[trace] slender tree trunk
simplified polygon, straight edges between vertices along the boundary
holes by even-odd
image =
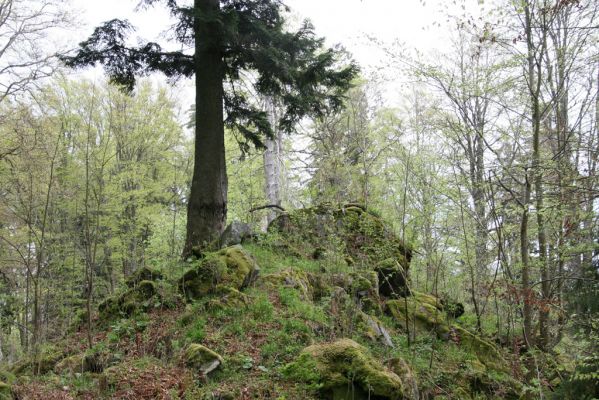
[[[525,181],[523,205],[523,209],[520,226],[520,252],[522,267],[521,284],[522,286],[521,291],[523,299],[524,339],[528,348],[534,345],[534,336],[532,330],[532,305],[533,295],[531,291],[530,282],[529,249],[528,230],[529,214],[529,210],[531,198],[531,185],[527,176],[525,176]]]
[[[266,138],[264,143],[266,148],[263,154],[265,181],[265,193],[269,204],[281,206],[280,184],[281,180],[281,170],[280,166],[281,152],[281,144],[280,133],[277,126],[276,106],[273,98],[267,97],[264,102],[266,110],[268,114],[269,121],[273,130],[273,138]],[[267,214],[267,222],[269,223],[278,215],[271,209]]]
[[[218,238],[226,223],[227,203],[227,182],[225,156],[223,112],[223,60],[220,48],[220,24],[215,19],[219,11],[219,0],[194,0],[194,7],[196,15],[194,24],[195,38],[196,121],[195,134],[195,161],[188,206],[187,227],[187,235],[183,254],[183,258],[191,255],[194,248],[202,249],[207,247]]]
[[[541,115],[540,97],[542,78],[541,64],[546,44],[546,23],[544,13],[541,22],[541,39],[540,48],[535,46],[533,35],[532,7],[529,1],[525,2],[525,28],[527,44],[528,82],[532,113],[533,167],[535,196],[536,202],[537,234],[539,249],[539,260],[541,276],[541,289],[543,302],[539,308],[540,348],[546,349],[549,341],[549,334],[548,330],[549,318],[548,303],[550,299],[550,289],[549,272],[547,266],[548,259],[547,252],[547,243],[544,213],[544,202],[543,173],[541,167],[540,141]]]

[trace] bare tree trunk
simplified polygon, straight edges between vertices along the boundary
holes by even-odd
[[[281,134],[277,126],[277,115],[275,102],[273,98],[267,97],[264,101],[265,108],[268,114],[268,119],[273,131],[273,138],[266,137],[264,144],[266,148],[263,154],[263,159],[265,179],[265,194],[269,204],[274,205],[281,206],[281,195],[280,191],[281,179],[281,144],[282,146]],[[267,223],[270,223],[277,215],[274,211],[270,210],[267,214]]]
[[[523,207],[520,226],[520,254],[522,266],[521,285],[521,291],[523,299],[524,338],[526,344],[529,348],[534,344],[535,340],[532,329],[532,305],[533,295],[531,291],[530,278],[529,251],[528,226],[529,220],[529,210],[531,198],[531,184],[526,174],[522,209]]]

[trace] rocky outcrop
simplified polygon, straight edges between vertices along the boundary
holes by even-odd
[[[301,209],[278,216],[269,226],[269,231],[279,232],[292,248],[297,249],[306,256],[317,259],[323,258],[330,249],[344,251],[346,262],[360,266],[366,266],[371,267],[386,259],[398,260],[406,272],[411,258],[411,249],[402,242],[384,223],[379,217],[367,211],[362,205],[348,204],[338,208],[327,204],[316,207]]]

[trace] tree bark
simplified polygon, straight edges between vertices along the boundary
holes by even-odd
[[[523,209],[520,226],[520,252],[522,267],[521,283],[522,287],[521,290],[523,299],[524,339],[526,344],[530,349],[534,344],[534,336],[532,332],[532,305],[533,295],[531,290],[530,281],[529,252],[528,230],[529,214],[529,210],[531,197],[530,193],[531,187],[528,176],[525,176],[525,181],[523,205]]]
[[[184,259],[192,254],[192,250],[206,249],[222,232],[226,223],[227,201],[227,182],[225,156],[223,111],[223,59],[221,47],[220,28],[216,17],[219,11],[219,0],[194,0],[195,16],[194,20],[195,42],[196,119],[195,136],[195,161],[188,206],[186,241],[183,253]]]
[[[269,204],[280,206],[281,204],[280,186],[281,170],[280,166],[281,146],[281,142],[280,133],[277,128],[276,107],[272,98],[268,97],[264,101],[269,121],[273,130],[273,138],[266,138],[264,143],[266,148],[263,154],[265,181],[265,193]],[[267,225],[278,215],[272,210],[267,213]]]

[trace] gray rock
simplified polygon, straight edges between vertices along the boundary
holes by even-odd
[[[241,244],[244,240],[252,237],[254,233],[252,229],[249,224],[244,223],[240,221],[234,221],[227,226],[225,230],[221,235],[220,239],[220,243],[221,247],[227,247],[235,245]]]

